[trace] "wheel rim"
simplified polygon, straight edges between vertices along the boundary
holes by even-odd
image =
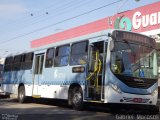
[[[80,92],[76,92],[73,97],[73,101],[74,105],[76,105],[80,104],[82,100],[82,96]]]

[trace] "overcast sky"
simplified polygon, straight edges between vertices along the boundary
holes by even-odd
[[[120,12],[133,9],[138,7],[156,2],[160,0],[140,0],[139,2],[135,2],[135,0],[0,0],[0,57],[10,53],[22,52],[23,51],[30,50],[30,41],[43,37],[47,36],[51,34],[63,31],[73,27],[88,23],[108,16],[116,14],[118,12]],[[115,2],[117,1],[118,2],[114,4],[86,15],[55,25],[52,26],[47,29],[43,29],[39,31],[33,32],[34,31],[55,23],[57,23],[64,20],[91,10],[111,3]]]

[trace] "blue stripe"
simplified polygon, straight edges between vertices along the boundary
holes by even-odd
[[[43,81],[38,84],[41,85],[69,85],[73,83],[77,83],[81,85],[85,85],[85,81],[84,80],[82,81],[62,81],[58,80],[56,81]],[[30,81],[14,81],[6,80],[8,81],[3,81],[3,84],[18,84],[22,83],[31,85],[34,84]]]

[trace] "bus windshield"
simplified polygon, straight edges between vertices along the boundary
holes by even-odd
[[[129,76],[143,78],[156,78],[158,77],[157,59],[156,50],[152,47],[150,47],[146,45],[140,43],[134,42],[132,41],[131,43],[128,39],[127,41],[124,39],[118,40],[120,39],[116,39],[114,43],[114,48],[111,53],[111,68],[112,72],[116,74],[120,74],[125,76]]]

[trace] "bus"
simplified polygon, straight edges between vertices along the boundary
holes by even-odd
[[[2,78],[3,66],[3,64],[0,64],[0,86],[1,88]]]
[[[1,88],[3,76],[3,72],[4,62],[4,58],[0,58],[0,94],[3,94],[3,92]]]
[[[153,107],[157,105],[158,87],[158,76],[156,44],[154,39],[144,35],[132,32],[129,32],[121,30],[104,30],[96,33],[78,37],[70,40],[64,40],[53,44],[48,47],[41,47],[38,49],[25,53],[7,56],[5,60],[4,68],[3,83],[2,87],[5,92],[16,94],[20,103],[27,101],[29,97],[38,98],[45,98],[62,99],[67,100],[69,105],[70,105],[75,109],[80,110],[84,107],[84,103],[89,102],[118,104],[133,105],[143,105]]]

